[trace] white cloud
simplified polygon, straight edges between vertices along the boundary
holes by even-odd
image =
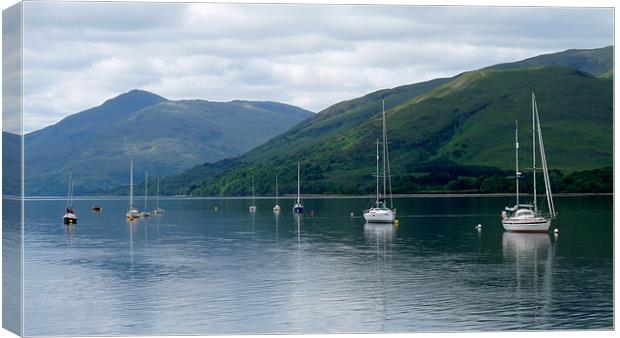
[[[539,54],[574,48],[592,48],[613,44],[613,10],[578,8],[524,8],[304,5],[247,5],[191,3],[55,2],[26,2],[25,7],[25,93],[26,131],[31,131],[57,121],[69,114],[98,105],[106,99],[134,88],[142,88],[171,99],[196,98],[217,101],[248,99],[281,101],[317,111],[339,101],[354,98],[375,90],[447,76],[497,63],[514,61]]]

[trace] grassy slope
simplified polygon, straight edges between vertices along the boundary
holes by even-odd
[[[537,94],[549,164],[552,168],[570,171],[611,165],[612,143],[612,90],[611,81],[570,69],[557,67],[546,67],[534,69],[510,70],[485,70],[466,73],[413,99],[387,105],[392,165],[396,185],[405,193],[411,177],[419,175],[420,167],[429,162],[449,160],[461,165],[485,166],[509,169],[513,166],[513,139],[515,118],[527,129],[530,109],[529,88],[534,88]],[[390,92],[384,91],[337,105],[241,157],[221,163],[196,167],[187,174],[168,179],[165,184],[168,193],[219,194],[247,194],[251,173],[256,176],[258,183],[257,191],[264,193],[269,192],[273,173],[280,173],[283,192],[294,192],[294,173],[295,161],[302,160],[307,192],[355,193],[372,191],[372,182],[370,173],[374,171],[374,142],[380,135],[379,107],[381,98]],[[523,130],[523,139],[528,130]]]

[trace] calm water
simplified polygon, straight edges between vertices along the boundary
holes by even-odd
[[[248,200],[162,200],[166,214],[132,222],[125,221],[126,201],[76,201],[80,224],[68,227],[61,224],[65,201],[27,201],[26,206],[25,293],[25,335],[109,335],[393,332],[500,330],[613,329],[613,197],[558,197],[555,204],[561,218],[554,226],[561,230],[559,236],[540,234],[519,234],[503,232],[498,213],[512,199],[503,197],[427,198],[397,198],[400,226],[366,225],[361,217],[350,217],[351,210],[359,214],[369,199],[306,199],[307,212],[301,219],[291,215],[292,200],[280,201],[284,211],[276,218],[272,212],[273,200],[257,200],[258,211],[254,216],[248,212]],[[95,202],[104,206],[102,214],[88,211]],[[473,227],[480,222],[485,227],[479,232]]]

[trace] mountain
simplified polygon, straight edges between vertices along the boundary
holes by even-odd
[[[2,195],[17,196],[21,195],[21,167],[20,163],[21,153],[21,143],[22,139],[20,135],[4,131],[3,130],[2,135],[2,191]]]
[[[560,52],[536,56],[520,61],[495,65],[487,68],[496,70],[532,68],[552,65],[565,67],[589,73],[595,76],[602,76],[613,70],[613,46],[591,49],[573,49]]]
[[[106,101],[101,105],[67,117],[56,124],[25,135],[26,191],[27,195],[53,195],[64,194],[68,169],[73,169],[76,195],[95,193],[127,183],[129,158],[133,158],[136,171],[140,176],[147,169],[152,177],[176,174],[197,164],[215,161],[242,153],[285,131],[314,114],[300,108],[275,102],[234,101],[228,102],[212,102],[200,100],[185,100],[173,101],[145,91],[133,90]]]
[[[336,104],[262,145],[237,158],[197,166],[182,174],[163,180],[163,190],[169,194],[219,195],[241,195],[249,193],[250,176],[255,175],[257,192],[261,194],[273,193],[272,180],[276,172],[280,175],[281,193],[293,193],[295,186],[295,161],[301,160],[303,189],[307,193],[370,193],[374,186],[374,143],[381,133],[380,121],[381,99],[386,99],[387,120],[390,143],[391,164],[395,191],[405,193],[428,189],[442,190],[485,186],[480,177],[506,175],[514,168],[514,121],[519,120],[521,135],[521,154],[524,168],[532,156],[527,144],[531,132],[531,88],[536,92],[548,162],[554,179],[560,180],[563,174],[613,166],[613,75],[598,77],[581,69],[590,67],[592,56],[607,53],[609,46],[590,53],[569,51],[530,59],[514,64],[514,68],[504,65],[464,73],[455,77],[375,92],[360,98]],[[569,59],[580,69],[543,65]],[[576,54],[585,58],[580,62],[575,61]],[[525,67],[525,61],[532,63],[532,68]],[[489,179],[487,187],[497,183]],[[601,69],[594,73],[610,73]],[[406,94],[398,95],[404,89]]]

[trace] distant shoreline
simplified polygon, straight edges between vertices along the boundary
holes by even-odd
[[[457,193],[421,193],[417,194],[394,194],[392,198],[457,198],[500,197],[514,197],[513,193],[465,193],[461,194]],[[228,199],[232,200],[239,199],[251,199],[251,196],[184,196],[179,195],[175,196],[160,196],[160,200],[217,200]],[[330,195],[309,194],[302,195],[302,199],[360,199],[375,198],[375,195]],[[73,200],[124,200],[128,198],[127,196],[74,196]],[[554,197],[572,197],[595,196],[613,196],[613,193],[555,193]],[[25,196],[24,200],[34,201],[39,200],[66,200],[67,196]],[[280,199],[295,199],[296,195],[285,195],[277,197]],[[275,199],[275,196],[256,196],[255,199]],[[19,200],[19,196],[3,196],[3,199]],[[138,199],[143,199],[145,196],[134,196]],[[532,194],[521,194],[521,196],[528,196]],[[153,195],[148,198],[155,199]]]

